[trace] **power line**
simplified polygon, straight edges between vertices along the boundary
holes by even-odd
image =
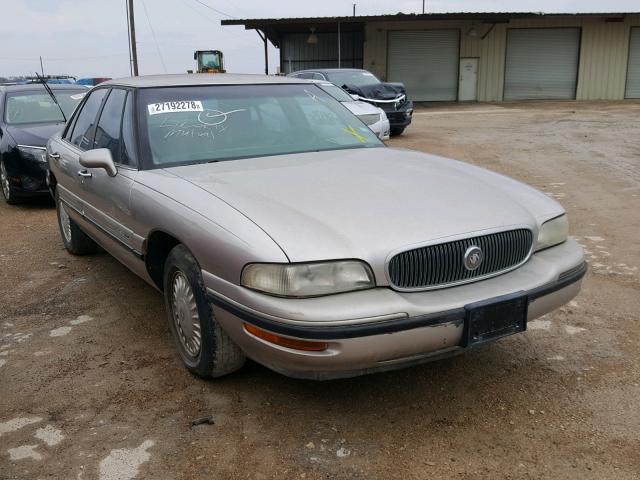
[[[45,57],[46,61],[64,61],[87,60],[91,60],[98,59],[109,58],[127,55],[126,53],[113,53],[115,54],[101,55],[97,56],[75,57],[65,57],[53,58]],[[38,59],[35,57],[31,58],[23,57],[0,57],[0,60],[9,61],[35,61]]]
[[[165,63],[158,44],[154,29],[153,28],[147,9],[146,4],[144,0],[142,0],[142,4],[152,35],[154,41],[156,46],[159,57],[165,73],[168,73],[167,70]]]
[[[189,8],[197,14],[199,18],[203,18],[218,26],[220,26],[219,20],[211,17],[205,14],[190,3],[186,0],[181,0],[183,4]],[[246,39],[248,37],[245,35],[239,34],[228,29],[222,29],[221,31],[228,35],[234,36],[240,38]]]
[[[199,0],[193,0],[196,2],[217,13],[221,15],[225,16],[229,18],[236,18],[232,15],[230,15],[207,4]]]

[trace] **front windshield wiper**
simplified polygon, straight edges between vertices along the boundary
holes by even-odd
[[[58,107],[61,113],[65,124],[67,121],[67,119],[65,114],[62,108],[58,102],[56,98],[48,84],[46,83],[45,79],[36,72],[35,73],[37,77],[41,82],[43,86],[53,101]]]

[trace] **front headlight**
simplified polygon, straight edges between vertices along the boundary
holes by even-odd
[[[246,287],[272,295],[286,297],[312,297],[371,288],[375,286],[374,276],[370,268],[365,262],[355,260],[295,264],[248,264],[243,270],[241,277],[241,284]]]
[[[567,240],[569,229],[568,220],[566,214],[560,216],[546,222],[542,225],[539,231],[536,247],[536,251],[548,248],[561,243]]]
[[[30,146],[20,145],[17,147],[20,153],[23,158],[37,161],[42,162],[47,162],[46,153],[46,149],[43,147],[38,147]]]
[[[368,126],[372,125],[380,121],[380,114],[376,113],[377,114],[368,114],[360,115],[359,118]]]

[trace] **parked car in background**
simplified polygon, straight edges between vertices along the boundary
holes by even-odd
[[[376,76],[366,70],[346,68],[338,69],[312,69],[295,72],[288,75],[290,77],[328,81],[342,88],[357,99],[370,103],[384,110],[390,123],[390,135],[394,136],[402,134],[406,128],[411,123],[413,111],[413,102],[408,99],[404,85],[400,83],[381,82]]]
[[[390,125],[385,112],[381,109],[369,103],[357,100],[340,88],[333,84],[325,81],[315,81],[319,86],[346,107],[364,123],[382,140],[388,140],[390,136]]]
[[[220,376],[240,368],[246,356],[286,375],[319,379],[350,376],[407,366],[460,352],[526,329],[527,322],[563,305],[577,294],[586,268],[581,247],[569,237],[565,210],[552,198],[522,183],[468,164],[428,154],[390,148],[318,84],[293,78],[251,75],[195,74],[140,77],[106,82],[90,90],[64,130],[50,139],[47,148],[50,167],[49,184],[55,197],[62,242],[72,254],[92,253],[99,245],[164,294],[170,327],[184,365],[202,378]]]
[[[47,84],[75,84],[76,78],[72,76],[68,75],[48,75],[44,76],[25,76],[20,78],[19,84],[41,84],[44,79]]]
[[[67,119],[87,91],[84,87],[64,85],[51,85],[51,89],[60,106],[56,105],[42,84],[29,84],[25,85],[0,86],[0,183],[3,196],[8,203],[15,203],[27,197],[49,193],[45,182],[47,166],[45,151],[46,142],[53,133],[63,128],[66,115]]]
[[[79,85],[92,86],[94,86],[109,80],[112,79],[109,77],[93,77],[89,78],[84,78],[78,79],[75,83]]]

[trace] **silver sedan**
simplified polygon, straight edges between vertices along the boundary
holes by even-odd
[[[313,82],[291,78],[242,75],[193,75],[130,78],[105,82],[89,92],[64,129],[48,142],[49,186],[55,198],[62,240],[69,253],[83,255],[103,248],[165,295],[169,323],[180,357],[190,371],[208,379],[240,369],[247,356],[285,375],[319,379],[351,376],[412,365],[461,352],[525,330],[528,322],[566,303],[578,293],[586,267],[581,249],[568,235],[568,222],[563,208],[553,199],[517,181],[464,163],[432,155],[386,147],[367,126]]]

